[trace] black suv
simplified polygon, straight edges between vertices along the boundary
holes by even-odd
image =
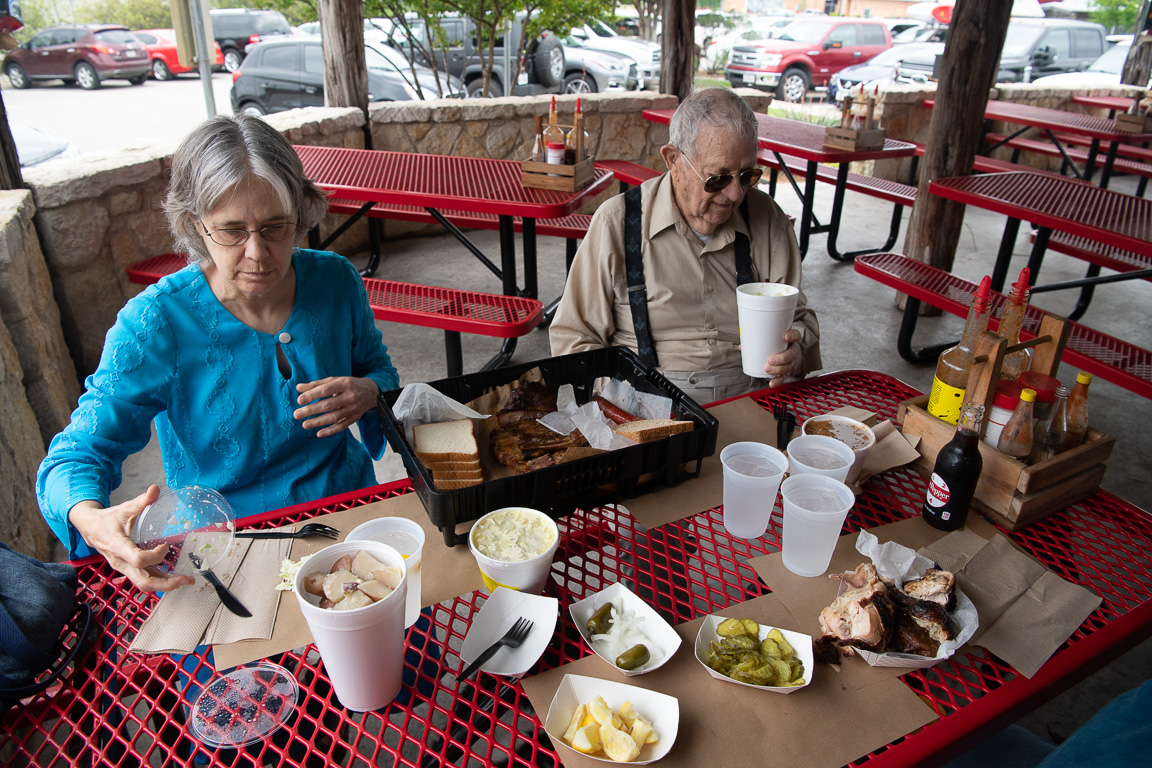
[[[435,50],[439,69],[463,81],[469,97],[484,96],[481,55],[487,56],[487,50],[479,46],[474,23],[469,19],[448,14],[439,19],[447,45],[447,62],[443,58],[443,50],[437,46]],[[564,49],[561,41],[555,34],[547,33],[529,44],[519,79],[512,91],[513,95],[531,95],[562,92],[567,73]],[[497,38],[494,51],[491,80],[488,96],[504,96],[504,78],[503,61],[505,40],[502,36]],[[512,25],[512,50],[518,52],[524,17],[520,16]],[[412,20],[412,35],[423,44],[426,37],[422,20]],[[405,48],[398,29],[396,33],[398,47]],[[417,62],[427,64],[417,48]]]
[[[223,52],[225,69],[233,73],[239,68],[245,57],[247,47],[257,43],[292,35],[292,30],[283,14],[277,11],[242,9],[219,9],[210,11],[214,38]]]

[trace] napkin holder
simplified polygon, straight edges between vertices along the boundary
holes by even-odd
[[[1115,127],[1117,131],[1128,133],[1139,133],[1152,132],[1152,119],[1144,114],[1134,114],[1120,113],[1115,118]]]
[[[857,151],[883,148],[886,137],[886,131],[878,126],[874,115],[876,100],[873,96],[857,99],[847,98],[843,100],[840,126],[827,126],[824,147]],[[854,117],[853,110],[857,110]]]
[[[1099,487],[1106,469],[1104,463],[1111,454],[1114,438],[1090,427],[1081,446],[1030,465],[1001,453],[981,440],[978,445],[984,463],[972,505],[1009,531],[1017,531],[1051,514],[1062,510],[1094,493]],[[1037,338],[1009,348],[1002,337],[987,331],[981,336],[968,382],[964,401],[984,403],[986,412],[991,404],[1004,355],[1017,349],[1034,347],[1032,370],[1051,375],[1056,374],[1069,331],[1068,320],[1048,315],[1041,324]],[[905,435],[920,435],[918,468],[925,474],[931,473],[938,453],[953,437],[956,427],[929,414],[926,395],[900,403],[897,415]]]
[[[552,164],[532,159],[522,161],[522,184],[526,187],[572,192],[585,188],[595,179],[594,158],[589,156],[573,165],[563,164]],[[585,153],[583,115],[576,115],[572,125],[559,124],[558,127],[566,133],[568,129],[575,130],[575,156],[583,157]],[[543,136],[544,123],[541,116],[537,115],[535,121],[534,145],[544,147]]]

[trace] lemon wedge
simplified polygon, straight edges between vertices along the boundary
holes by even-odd
[[[571,742],[572,748],[579,752],[590,755],[602,749],[602,745],[601,736],[599,730],[600,726],[593,724],[577,730]]]
[[[574,713],[566,730],[563,737],[566,742],[571,743],[577,730],[582,726],[586,713],[586,706],[581,704]]]
[[[614,714],[603,698],[598,696],[588,703],[587,708],[588,713],[594,718],[597,724],[602,725],[606,722],[610,721]]]
[[[631,735],[618,729],[609,721],[600,726],[600,736],[603,751],[615,762],[629,762],[635,760],[639,755],[640,751],[638,745]]]

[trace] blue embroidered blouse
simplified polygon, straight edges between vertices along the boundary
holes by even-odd
[[[203,485],[217,489],[230,502],[237,518],[376,484],[371,458],[383,455],[384,441],[376,411],[369,411],[358,422],[364,445],[347,430],[323,439],[294,419],[298,384],[336,376],[369,377],[384,391],[396,388],[399,380],[375,323],[362,280],[350,262],[336,254],[299,249],[293,255],[297,291],[291,315],[280,333],[266,335],[240,322],[219,303],[199,266],[191,266],[163,279],[126,303],[107,335],[99,367],[89,378],[69,425],[52,442],[37,475],[37,496],[46,521],[75,558],[93,552],[68,522],[68,512],[78,501],[93,500],[108,506],[110,491],[120,485],[122,462],[150,441],[150,422],[155,421],[168,486]],[[276,352],[279,345],[291,369],[287,378],[280,373]]]

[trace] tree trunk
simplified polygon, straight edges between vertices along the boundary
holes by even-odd
[[[368,115],[368,87],[363,28],[363,4],[358,0],[319,0],[318,8],[323,47],[325,102],[327,106],[356,107],[363,112],[365,119],[365,140],[367,148],[372,148],[371,124]]]
[[[1,96],[0,98],[0,189],[11,190],[24,188],[18,156],[8,122],[6,110]]]
[[[965,206],[929,193],[929,181],[936,178],[970,175],[980,135],[989,91],[994,84],[1012,5],[1001,0],[962,0],[956,5],[944,52],[924,156],[920,165],[919,187],[905,242],[905,255],[946,270],[951,269],[961,233]]]
[[[667,0],[663,17],[661,74],[661,93],[676,95],[681,100],[687,97],[694,85],[696,61],[694,32],[695,28],[695,0]]]

